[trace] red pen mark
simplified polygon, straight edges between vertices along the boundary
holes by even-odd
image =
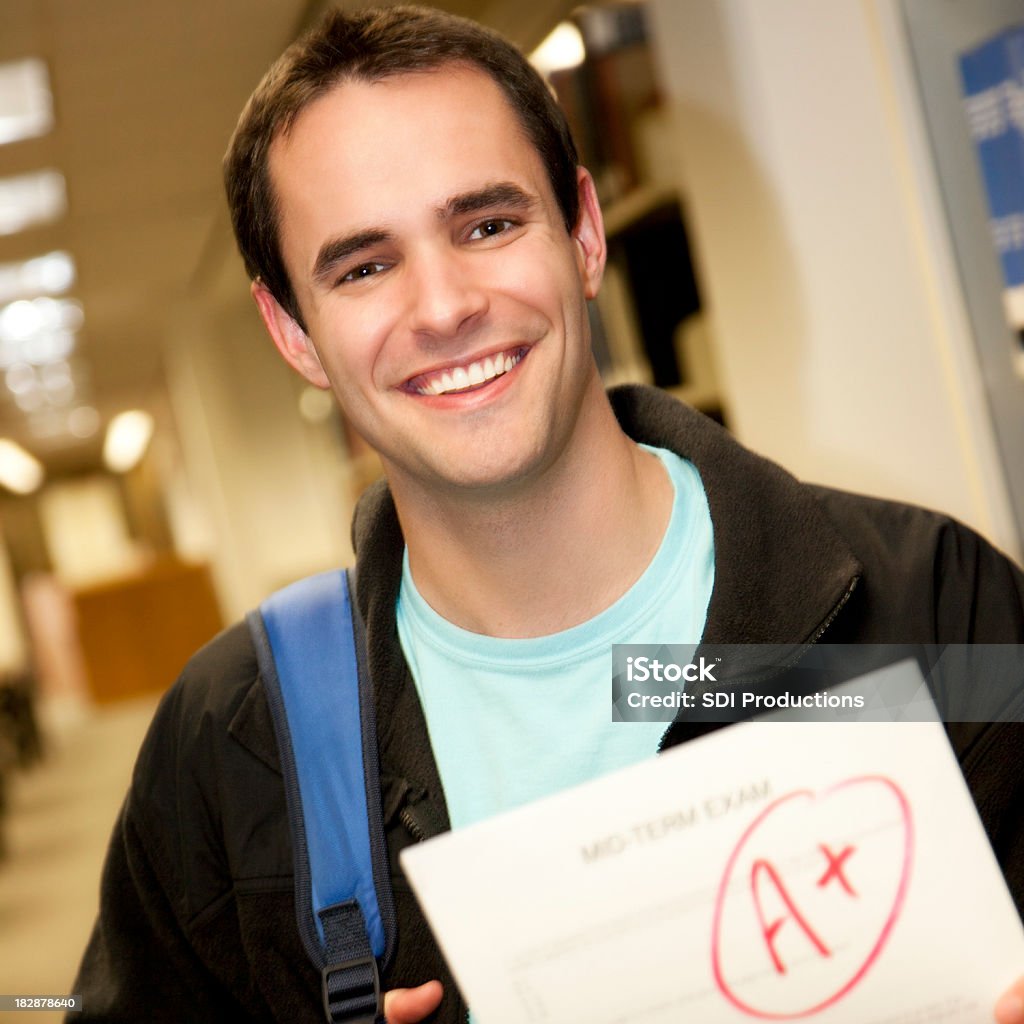
[[[850,884],[843,870],[842,866],[845,861],[855,850],[854,846],[848,845],[836,856],[825,843],[820,843],[819,848],[828,860],[828,866],[817,882],[817,887],[825,887],[834,877],[849,895],[856,897],[857,894]]]
[[[809,1016],[837,1003],[854,989],[878,959],[900,915],[908,889],[914,849],[913,815],[905,795],[896,783],[883,775],[850,778],[818,793],[803,789],[784,795],[767,806],[745,830],[727,861],[716,900],[712,932],[712,969],[717,988],[732,1005],[749,1016],[766,1020],[786,1020]]]
[[[751,887],[752,897],[764,940],[767,946],[776,971],[783,975],[787,970],[776,949],[775,938],[780,928],[787,920],[786,916],[777,917],[770,925],[766,923],[762,904],[759,880],[763,875],[767,874],[777,894],[785,905],[791,918],[821,955],[826,957],[831,955],[828,949],[795,905],[784,883],[771,863],[764,860],[755,860],[751,873]]]

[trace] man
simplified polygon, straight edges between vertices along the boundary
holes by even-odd
[[[659,393],[633,388],[608,401],[590,353],[586,305],[599,289],[606,249],[595,190],[545,85],[509,45],[471,23],[415,8],[332,16],[275,64],[244,111],[225,163],[233,221],[261,316],[280,353],[308,382],[333,390],[349,421],[380,453],[388,483],[363,499],[355,521],[358,592],[377,707],[382,793],[398,920],[397,951],[383,974],[390,1023],[465,1020],[465,1010],[398,866],[397,852],[413,841],[652,754],[691,735],[682,724],[622,727],[610,722],[606,665],[611,642],[1024,642],[1024,577],[968,530],[937,515],[806,486],[737,446],[718,428]],[[100,917],[79,978],[87,1020],[320,1020],[319,979],[302,951],[295,924],[291,853],[276,743],[248,634],[235,627],[198,654],[162,705],[142,752],[108,855]],[[1020,754],[1015,731],[979,726],[958,737],[966,773],[1019,904],[1024,900]]]

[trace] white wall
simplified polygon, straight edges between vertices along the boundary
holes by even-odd
[[[676,130],[678,177],[693,237],[702,289],[714,323],[721,374],[733,427],[744,443],[776,459],[800,477],[937,507],[966,520],[1006,549],[1020,555],[971,345],[893,4],[883,0],[651,0],[655,44]]]
[[[262,328],[248,294],[244,275],[237,273],[232,297],[211,312],[198,301],[183,310],[181,320],[172,328],[166,348],[169,388],[190,495],[190,516],[201,510],[208,518],[210,535],[217,538],[208,555],[225,615],[234,620],[274,590],[302,576],[350,562],[349,526],[351,509],[347,500],[345,468],[338,451],[328,460],[321,456],[322,437],[300,419],[289,369],[283,364]]]

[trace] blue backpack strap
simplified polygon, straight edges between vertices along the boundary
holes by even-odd
[[[247,617],[278,741],[293,843],[298,926],[306,951],[321,973],[325,1014],[330,1024],[383,1024],[379,965],[391,960],[395,923],[382,814],[373,696],[365,663],[365,642],[360,615],[354,612],[348,573],[333,571],[305,579],[274,594]]]

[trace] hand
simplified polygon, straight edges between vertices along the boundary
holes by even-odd
[[[1001,996],[995,1007],[994,1018],[997,1024],[1024,1024],[1024,976],[1022,976]]]
[[[413,988],[392,990],[386,993],[384,999],[384,1011],[388,1024],[417,1024],[434,1011],[440,1003],[444,989],[439,981],[434,980]]]

